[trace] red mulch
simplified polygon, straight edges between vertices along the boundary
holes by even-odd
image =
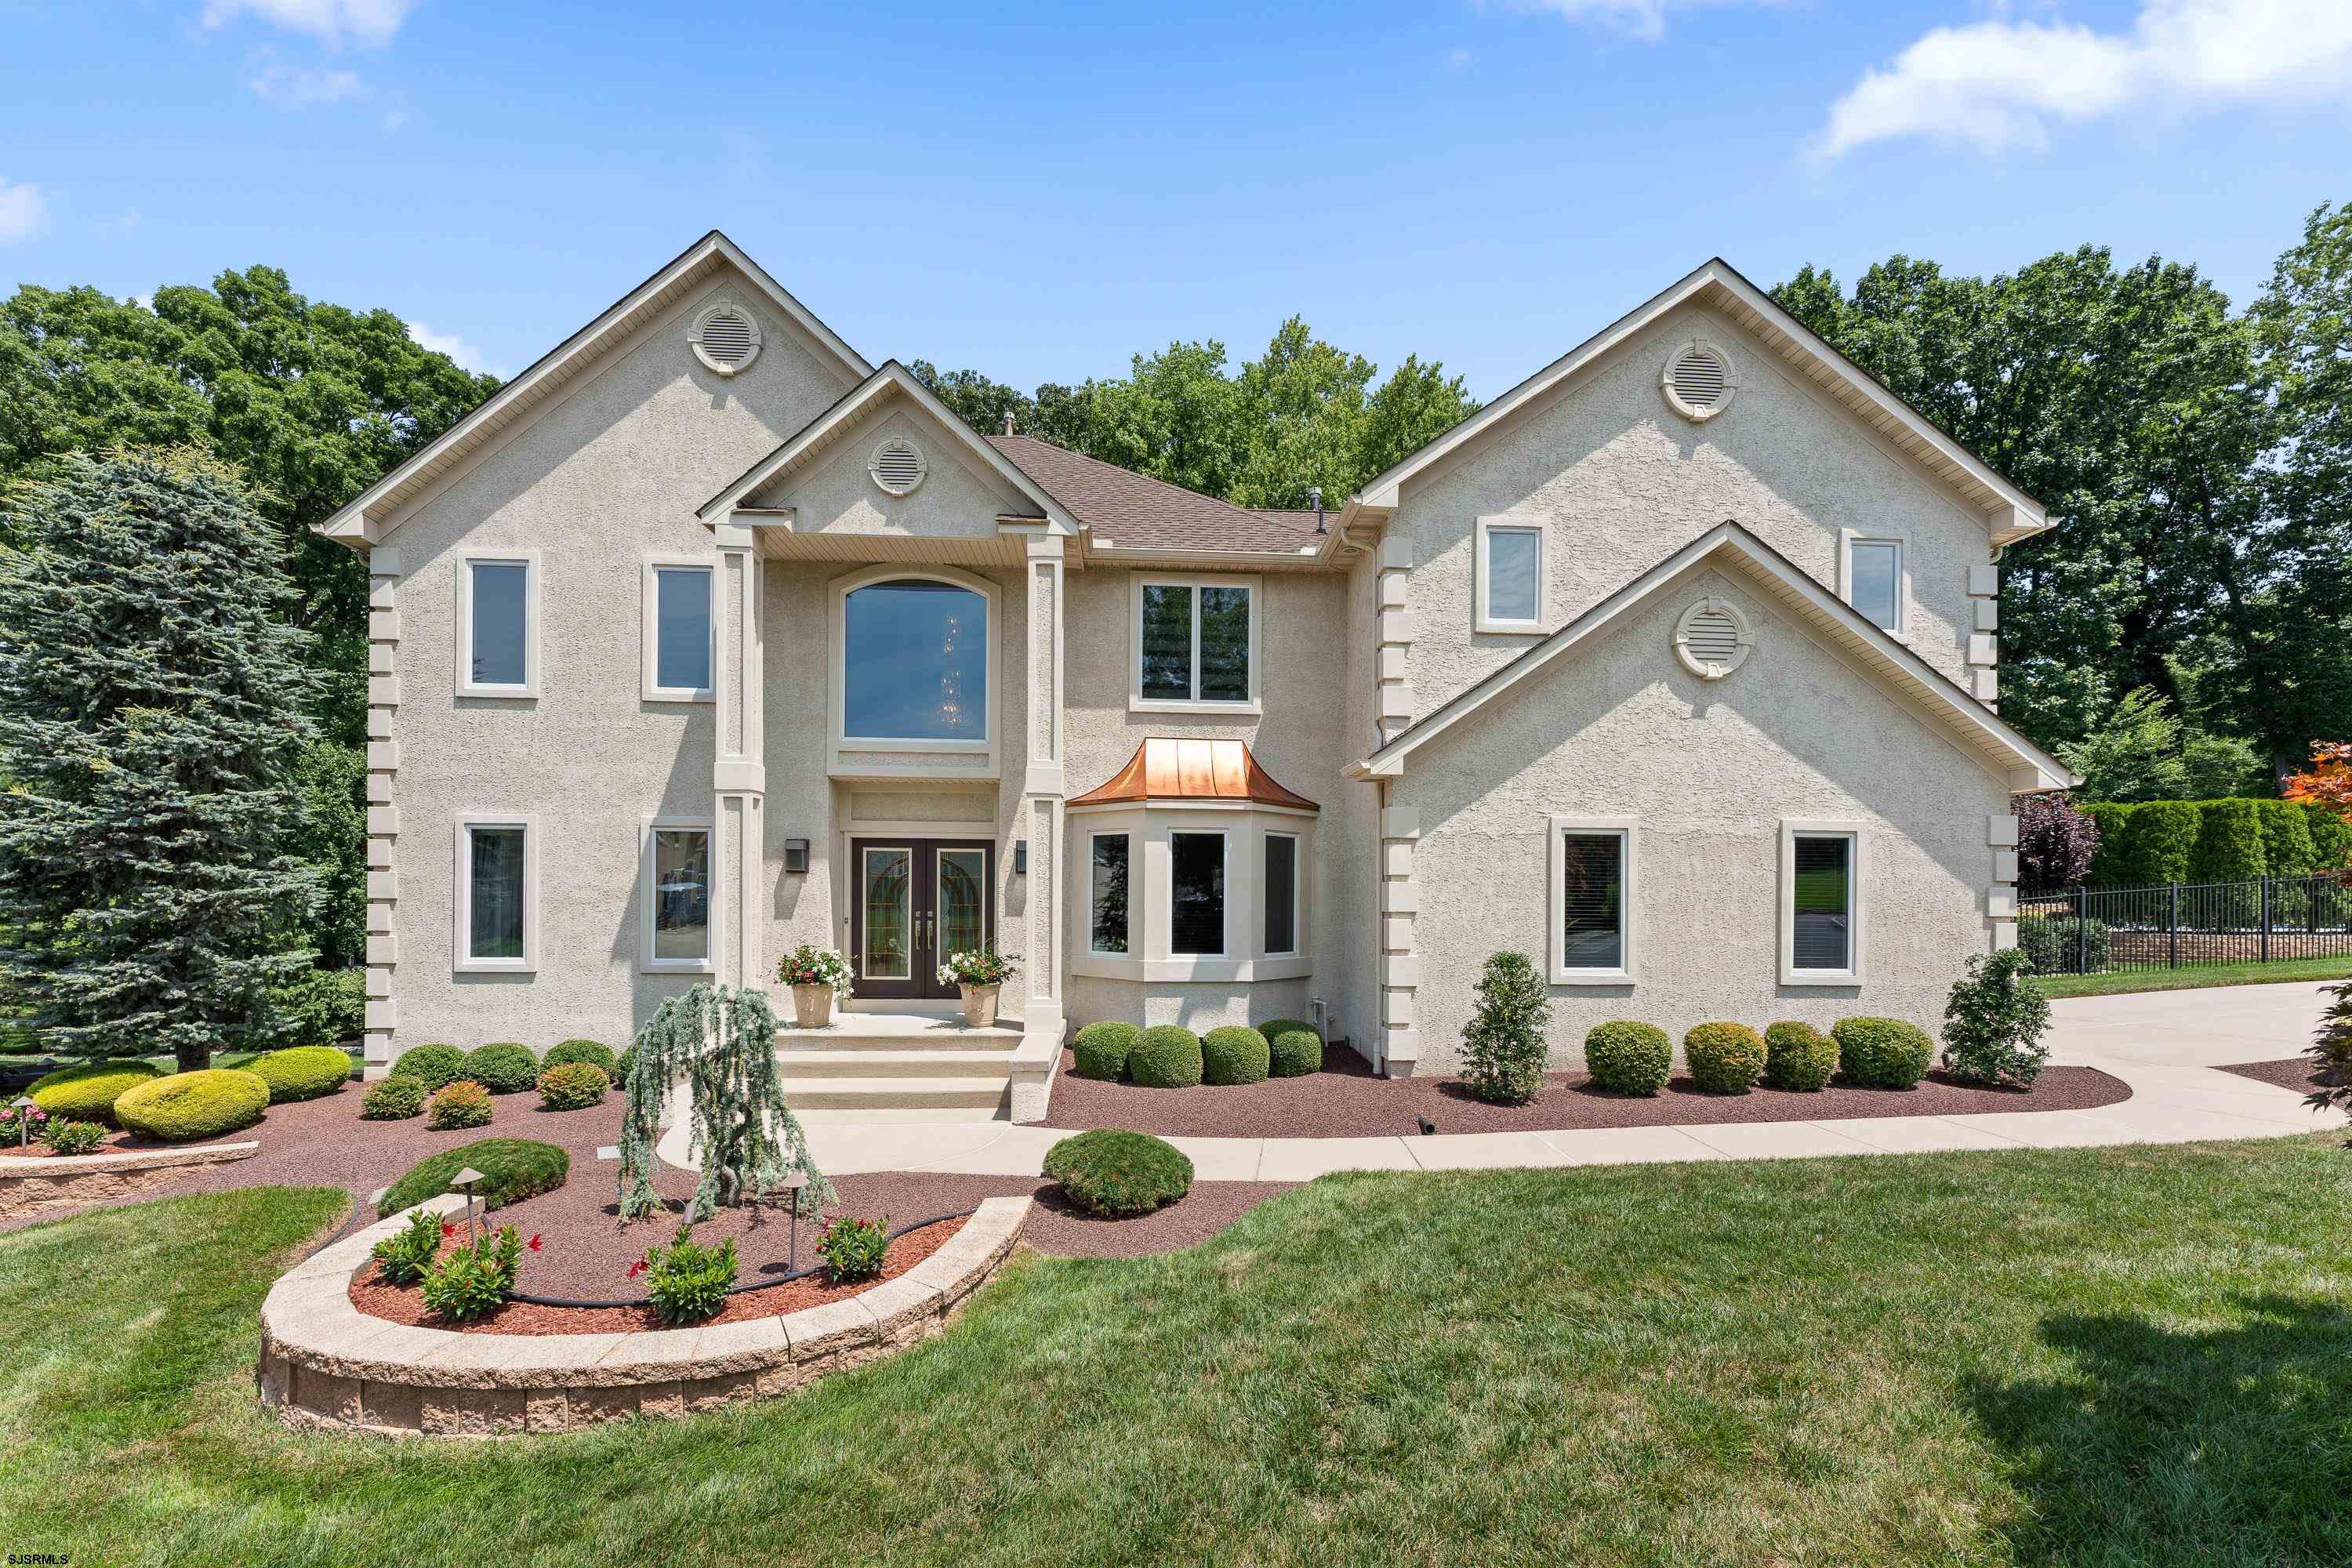
[[[551,1306],[514,1300],[484,1317],[463,1323],[443,1321],[425,1309],[420,1285],[396,1285],[382,1280],[372,1267],[362,1270],[348,1289],[351,1300],[362,1312],[399,1323],[471,1333],[547,1334],[623,1332],[672,1328],[647,1305],[614,1308]],[[891,1240],[878,1278],[854,1283],[830,1284],[823,1274],[730,1296],[718,1314],[694,1326],[710,1326],[782,1315],[860,1294],[903,1274],[941,1247],[966,1222],[961,1217],[929,1225]],[[631,1280],[624,1287],[599,1292],[599,1298],[614,1299],[642,1293],[642,1283]],[[634,1236],[648,1245],[667,1239],[661,1231],[646,1226],[634,1229]],[[779,1273],[786,1271],[781,1262],[765,1266]],[[738,1283],[747,1281],[739,1258]],[[813,1250],[803,1266],[816,1262]],[[445,1252],[457,1243],[444,1242]]]
[[[77,1155],[60,1155],[58,1151],[42,1142],[33,1141],[21,1148],[12,1142],[0,1144],[0,1153],[11,1157],[81,1159],[102,1153],[121,1152],[131,1148],[163,1146],[152,1142],[133,1141],[128,1133],[118,1131],[110,1134],[93,1148]]]
[[[1077,1078],[1070,1051],[1054,1088],[1049,1121],[1057,1128],[1119,1128],[1166,1136],[1344,1137],[1416,1135],[1424,1117],[1442,1133],[1458,1133],[2091,1109],[2128,1100],[2130,1088],[2109,1074],[2081,1067],[2049,1067],[2029,1089],[1963,1086],[1937,1069],[1911,1090],[1877,1089],[1840,1083],[1811,1094],[1760,1087],[1742,1096],[1702,1093],[1685,1078],[1675,1078],[1657,1097],[1629,1098],[1602,1093],[1581,1073],[1548,1075],[1544,1091],[1529,1106],[1496,1106],[1476,1099],[1453,1079],[1380,1079],[1352,1051],[1332,1050],[1321,1073],[1247,1085],[1159,1089]]]
[[[2221,1066],[2219,1070],[2280,1087],[2305,1092],[2334,1087],[2334,1076],[2315,1068],[2309,1056],[2299,1056],[2287,1058]]]

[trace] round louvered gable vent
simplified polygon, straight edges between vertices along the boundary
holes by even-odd
[[[1706,680],[1721,679],[1740,667],[1752,649],[1753,640],[1745,617],[1735,605],[1709,597],[1691,605],[1678,621],[1675,638],[1677,653],[1685,667]]]
[[[927,471],[927,464],[919,450],[905,438],[892,437],[882,442],[875,450],[869,462],[869,470],[877,485],[885,491],[895,496],[904,496],[921,484]]]
[[[1737,389],[1737,376],[1730,356],[1718,345],[1701,338],[1679,346],[1670,356],[1660,379],[1665,398],[1680,416],[1698,423],[1713,417],[1727,405]]]
[[[730,300],[719,300],[695,316],[688,339],[695,354],[707,368],[720,375],[734,375],[756,360],[762,342],[756,319],[746,310]]]

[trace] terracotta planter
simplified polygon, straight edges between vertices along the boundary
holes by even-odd
[[[796,1026],[804,1029],[818,1029],[829,1026],[835,997],[834,988],[826,984],[794,984],[792,989]]]
[[[998,984],[964,984],[960,987],[963,1017],[967,1026],[979,1027],[992,1026],[996,1021],[1001,990]]]

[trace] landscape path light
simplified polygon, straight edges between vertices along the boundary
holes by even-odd
[[[28,1145],[28,1134],[32,1110],[37,1109],[37,1102],[28,1096],[21,1096],[12,1102],[17,1115],[20,1146],[20,1153],[25,1152]]]
[[[467,1165],[450,1178],[451,1188],[464,1194],[467,1204],[467,1226],[468,1246],[474,1245],[477,1239],[474,1204],[476,1185],[488,1178],[482,1173]]]

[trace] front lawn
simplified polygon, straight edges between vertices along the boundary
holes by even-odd
[[[1420,1563],[2260,1564],[2343,1562],[2352,1533],[2352,1154],[2316,1136],[2253,1143],[1326,1179],[1261,1207],[1204,1247],[1150,1259],[1017,1261],[941,1339],[793,1398],[699,1419],[475,1446],[289,1435],[252,1405],[254,1309],[299,1237],[333,1224],[341,1194],[266,1188],[143,1205],[0,1237],[0,1428],[10,1550],[148,1563]]]
[[[2352,978],[2352,956],[2335,956],[2191,968],[2119,971],[2093,974],[2057,974],[2036,976],[2036,983],[2050,998],[2301,982],[2325,982]]]

